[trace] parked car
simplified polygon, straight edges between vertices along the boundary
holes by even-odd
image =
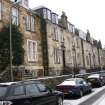
[[[83,78],[72,78],[65,80],[65,81],[58,85],[57,85],[56,89],[64,93],[64,95],[69,96],[77,96],[82,97],[84,94],[92,91],[91,84],[86,82]]]
[[[54,91],[38,81],[26,81],[22,82],[16,82],[4,83],[0,83],[0,105],[63,105],[63,93],[58,91]]]
[[[103,75],[99,73],[100,74],[96,73],[98,74],[93,74],[89,75],[87,80],[90,82],[91,82],[93,88],[94,87],[100,87],[104,85],[105,83],[105,77],[101,76]]]

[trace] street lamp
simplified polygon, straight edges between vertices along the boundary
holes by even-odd
[[[12,7],[15,5],[20,3],[22,1],[20,0],[15,0],[15,2],[11,5],[10,10],[10,44],[9,42],[10,46],[10,73],[11,81],[14,81],[13,73],[12,64],[13,55],[12,50]]]

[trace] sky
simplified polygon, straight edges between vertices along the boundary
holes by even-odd
[[[105,44],[105,30],[104,32],[105,28],[105,0],[29,0],[29,4],[30,8],[33,8],[39,6],[45,6],[52,10],[52,11],[57,13],[60,16],[63,10],[64,11],[65,11],[69,21],[73,24],[78,28],[84,31],[85,33],[88,28],[90,32],[92,37],[96,39],[97,40],[101,40],[102,42],[103,47]]]

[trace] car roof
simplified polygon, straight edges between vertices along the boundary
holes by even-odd
[[[91,74],[93,75],[89,75],[88,78],[99,78],[100,74]]]
[[[4,83],[0,83],[0,85],[9,85],[7,86],[18,83],[16,82],[8,82]]]
[[[83,80],[83,78],[71,78],[64,80],[67,81],[74,81],[80,79],[78,80]]]
[[[26,84],[33,83],[40,83],[40,81],[32,80],[25,80],[27,81],[22,81],[12,82],[8,82],[0,83],[0,85],[10,86],[11,85],[22,84],[22,83]]]

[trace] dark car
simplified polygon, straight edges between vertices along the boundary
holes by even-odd
[[[11,83],[13,82],[7,83],[0,83],[0,105],[63,105],[63,93],[58,91],[54,91],[50,89],[46,86],[38,81],[26,81],[22,82],[15,82]]]
[[[98,74],[93,74],[89,75],[87,79],[89,83],[90,82],[92,86],[93,87],[100,87],[104,85],[105,83],[105,77],[103,77],[100,73]]]
[[[80,78],[70,78],[72,79],[68,79],[63,82],[56,87],[57,89],[58,90],[63,92],[65,96],[77,96],[82,97],[84,94],[92,91],[91,84],[87,83],[84,79]]]

